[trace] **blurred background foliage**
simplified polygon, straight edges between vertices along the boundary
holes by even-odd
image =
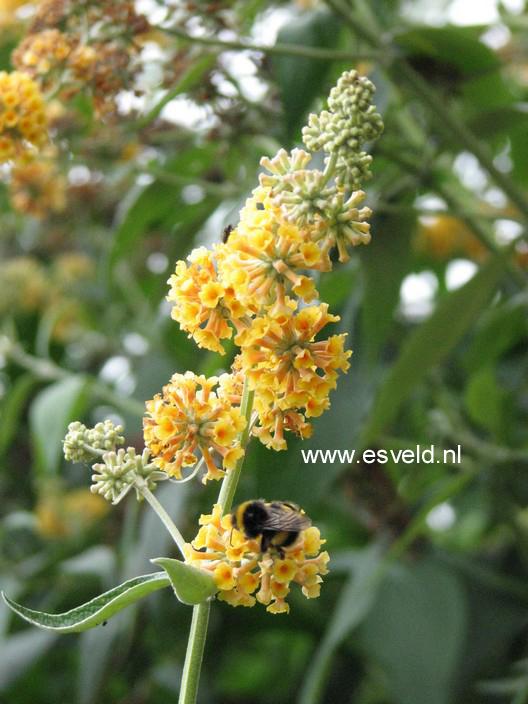
[[[366,186],[373,241],[318,281],[321,298],[329,302],[354,350],[351,368],[303,449],[422,449],[434,444],[437,454],[460,446],[461,460],[436,463],[303,464],[300,441],[290,439],[288,452],[277,453],[253,443],[236,499],[275,498],[300,502],[327,539],[331,569],[319,599],[308,602],[292,593],[292,613],[285,617],[219,604],[213,608],[200,693],[203,703],[350,702],[357,704],[521,704],[528,701],[528,246],[525,239],[528,216],[528,8],[523,0],[481,3],[459,0],[195,1],[140,0],[136,8],[152,25],[131,38],[125,26],[128,84],[111,83],[123,73],[113,64],[104,84],[88,83],[68,92],[48,66],[37,65],[53,142],[39,159],[2,167],[0,189],[0,311],[2,316],[0,386],[0,564],[2,588],[18,601],[45,611],[64,611],[135,575],[153,571],[148,559],[174,550],[156,516],[132,499],[113,509],[90,492],[87,468],[63,463],[60,444],[68,423],[76,418],[90,425],[107,418],[125,422],[127,443],[142,448],[141,419],[145,404],[175,372],[219,373],[232,361],[198,349],[169,317],[166,282],[176,262],[198,244],[217,242],[257,183],[260,156],[300,145],[300,131],[310,109],[319,109],[341,71],[355,67],[375,82],[386,132],[373,148],[373,178]],[[151,704],[176,702],[191,613],[165,589],[81,636],[58,636],[27,627],[4,607],[0,609],[0,699],[7,704],[88,703]],[[160,486],[158,496],[187,538],[192,537],[199,512],[210,512],[217,486]],[[13,71],[12,52],[28,36],[39,10],[35,3],[0,1],[0,70]],[[73,2],[70,13],[89,13],[90,2]],[[48,11],[69,5],[63,0],[47,0]]]

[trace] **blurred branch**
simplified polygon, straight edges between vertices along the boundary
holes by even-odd
[[[470,450],[480,459],[486,460],[487,462],[500,464],[513,462],[528,463],[528,449],[515,449],[494,444],[475,436],[472,433],[453,427],[449,431],[448,437],[451,441],[464,447],[465,450]]]
[[[2,351],[9,360],[21,367],[31,372],[40,379],[48,381],[58,381],[77,375],[61,367],[50,360],[37,357],[26,352],[21,345],[4,337],[2,344]],[[89,390],[93,396],[109,403],[125,412],[142,417],[145,411],[144,404],[131,398],[120,397],[114,388],[102,383],[92,375],[82,374],[89,380]]]
[[[521,213],[524,221],[528,223],[528,200],[522,190],[512,181],[508,175],[497,168],[490,153],[473,133],[453,115],[445,103],[422,77],[409,64],[405,58],[396,58],[388,69],[389,74],[394,82],[411,91],[417,99],[429,108],[432,118],[437,124],[439,130],[450,138],[454,137],[461,147],[473,153],[483,167]],[[356,4],[360,12],[355,12],[341,0],[326,0],[327,5],[344,19],[357,36],[379,51],[384,51],[389,55],[396,55],[396,51],[390,51],[389,41],[382,31],[368,7],[360,0]]]
[[[175,172],[170,172],[154,165],[149,165],[137,166],[136,172],[138,175],[146,173],[156,177],[159,180],[170,185],[181,186],[191,185],[200,187],[206,193],[222,198],[229,198],[233,197],[239,193],[239,189],[229,183],[220,184],[198,178],[181,175]]]
[[[394,560],[403,556],[412,543],[426,531],[426,519],[431,510],[440,504],[444,503],[460,493],[469,483],[474,477],[476,473],[474,469],[470,471],[467,468],[464,472],[448,478],[440,490],[435,493],[419,510],[402,534],[396,539],[389,549],[387,555],[387,560]]]
[[[383,55],[381,51],[337,51],[321,48],[300,46],[277,43],[271,46],[254,44],[243,40],[225,40],[214,37],[197,36],[189,34],[177,27],[168,28],[157,27],[166,34],[176,37],[190,43],[194,43],[227,49],[255,51],[269,55],[290,56],[317,59],[339,61],[381,60]]]
[[[494,254],[498,254],[512,247],[512,242],[504,248],[497,244],[488,228],[488,224],[483,222],[472,213],[468,211],[454,194],[443,184],[441,179],[436,178],[436,174],[430,165],[431,161],[427,161],[427,165],[417,166],[416,161],[404,154],[403,150],[390,150],[378,146],[376,151],[400,166],[404,170],[413,174],[423,182],[427,183],[430,189],[442,198],[446,203],[449,209],[465,223],[488,250]],[[509,260],[506,264],[508,270],[513,278],[523,289],[526,285],[526,275],[515,262]]]
[[[445,208],[422,208],[411,205],[403,205],[381,201],[376,201],[371,207],[378,213],[400,214],[403,215],[408,214],[410,209],[418,216],[442,217],[450,214],[449,210]],[[503,213],[480,212],[477,210],[466,210],[460,210],[460,214],[467,218],[472,218],[486,222],[494,222],[498,219],[506,219],[518,222],[518,218],[510,216],[509,214]]]

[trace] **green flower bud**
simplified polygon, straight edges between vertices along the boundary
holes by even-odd
[[[119,425],[115,427],[111,420],[104,420],[106,421],[97,423],[95,427],[87,431],[87,443],[96,449],[100,449],[110,451],[115,450],[116,446],[124,444],[124,436],[118,434],[123,431],[123,426]]]
[[[318,115],[310,114],[308,124],[303,129],[303,140],[307,147],[314,151],[324,150],[330,155],[338,157],[335,165],[334,176],[338,185],[350,190],[357,190],[363,180],[371,176],[369,169],[371,157],[361,150],[365,143],[378,137],[383,129],[383,123],[371,101],[375,90],[374,86],[367,78],[360,76],[356,71],[344,72],[331,92],[328,101],[329,111],[324,110]]]
[[[155,489],[156,484],[155,479],[158,473],[157,468],[153,463],[149,463],[150,457],[149,451],[145,448],[141,456],[137,454],[134,448],[130,447],[126,450],[122,448],[117,451],[110,451],[103,455],[103,462],[94,464],[91,491],[100,494],[107,500],[116,501],[125,491],[127,487],[133,487],[140,480],[145,481],[149,491]]]
[[[93,458],[93,454],[85,449],[87,442],[87,429],[85,425],[78,421],[76,421],[69,424],[68,431],[63,441],[63,448],[65,459],[75,463],[90,462]]]

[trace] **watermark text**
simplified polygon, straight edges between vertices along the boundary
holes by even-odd
[[[356,450],[325,450],[317,449],[301,450],[302,457],[305,464],[312,464],[320,462],[324,464],[345,464],[358,463],[371,464],[375,463],[384,464],[390,461],[397,463],[403,462],[407,464],[420,463],[430,464],[434,463],[455,464],[461,464],[461,448],[459,444],[455,449],[444,449],[440,452],[435,452],[434,445],[426,446],[417,445],[415,449],[386,450],[382,449],[367,449],[362,452],[356,452]]]

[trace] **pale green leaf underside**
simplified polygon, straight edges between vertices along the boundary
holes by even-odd
[[[208,571],[194,567],[179,560],[162,557],[150,560],[155,564],[161,566],[167,573],[169,577],[176,595],[181,602],[190,605],[195,605],[204,601],[208,598],[214,596],[218,591],[218,587],[215,585],[213,575]]]
[[[52,632],[63,633],[80,632],[98,626],[111,616],[127,606],[152,592],[169,585],[170,581],[167,575],[161,571],[131,579],[84,604],[61,614],[50,614],[30,609],[18,604],[2,593],[4,600],[12,610],[31,624]]]

